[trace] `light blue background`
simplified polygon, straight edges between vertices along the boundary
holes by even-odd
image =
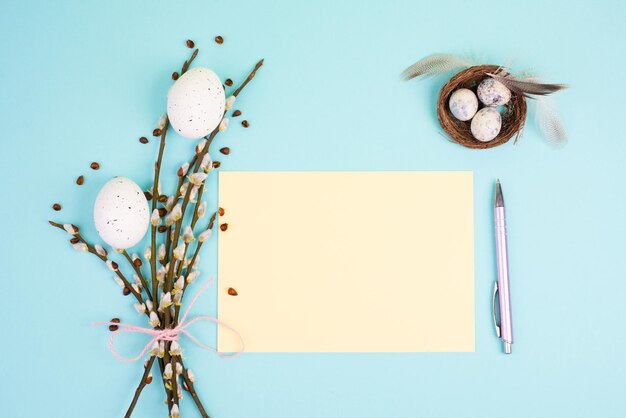
[[[171,74],[189,54],[184,39],[193,38],[202,50],[196,62],[238,82],[261,56],[267,63],[237,103],[252,124],[246,131],[237,122],[216,144],[233,148],[229,158],[222,158],[224,170],[471,170],[475,172],[476,271],[476,352],[463,354],[249,354],[228,362],[186,343],[188,362],[199,377],[198,390],[211,415],[218,418],[269,417],[626,417],[625,261],[623,240],[626,227],[624,105],[623,73],[626,5],[618,1],[498,2],[436,1],[269,2],[235,1],[156,2],[146,1],[3,1],[0,22],[0,119],[0,172],[3,231],[1,243],[3,335],[0,347],[0,415],[8,417],[122,417],[139,379],[141,366],[117,362],[107,351],[108,331],[89,324],[115,316],[142,323],[111,279],[109,271],[96,258],[72,251],[63,232],[47,226],[48,218],[77,223],[89,239],[96,239],[90,207],[101,184],[116,174],[130,177],[148,187],[157,141],[142,146],[136,139],[149,133],[164,109]],[[521,141],[486,151],[471,151],[444,141],[434,113],[435,94],[445,79],[402,84],[397,75],[406,66],[432,52],[468,53],[484,57],[485,62],[533,69],[552,81],[569,83],[573,88],[558,95],[559,111],[570,133],[570,145],[559,151],[544,143],[530,123]],[[504,356],[491,326],[490,293],[495,274],[491,205],[494,178],[502,178],[509,209],[509,229],[516,342],[513,356]],[[140,399],[135,417],[164,416],[163,390],[156,378]],[[169,174],[190,155],[193,142],[172,136],[168,144]],[[200,299],[195,312],[215,313],[214,292]],[[202,259],[205,274],[215,269],[214,244]],[[184,416],[198,416],[188,397],[183,402]],[[82,189],[73,184],[79,173],[87,177]],[[87,167],[95,159],[103,165],[97,173]],[[211,41],[218,33],[227,40],[221,47]],[[59,214],[49,208],[55,200],[64,204]],[[138,338],[126,344],[128,351],[141,345]]]

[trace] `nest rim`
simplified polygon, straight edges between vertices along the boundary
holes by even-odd
[[[460,121],[451,114],[448,104],[449,98],[454,91],[460,88],[467,88],[476,93],[476,87],[483,79],[487,78],[487,73],[495,73],[503,67],[492,65],[478,65],[466,69],[456,74],[441,88],[437,103],[437,115],[440,125],[451,141],[468,148],[477,149],[486,149],[500,146],[507,142],[514,136],[516,142],[524,126],[527,112],[526,98],[522,95],[511,91],[511,98],[507,104],[503,106],[504,110],[500,112],[502,117],[502,127],[497,137],[488,142],[483,142],[474,138],[470,129],[471,121]],[[479,110],[485,107],[479,100]]]

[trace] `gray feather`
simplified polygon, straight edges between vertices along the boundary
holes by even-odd
[[[443,74],[458,69],[471,67],[476,64],[470,60],[459,56],[448,54],[434,54],[424,58],[405,69],[400,76],[406,81],[421,76],[428,77]]]
[[[526,78],[521,80],[510,76],[504,76],[499,74],[487,73],[487,75],[500,82],[512,91],[519,94],[529,97],[536,95],[537,96],[544,96],[558,91],[567,88],[568,86],[564,84],[550,84],[532,81],[532,79]]]
[[[566,144],[567,140],[567,133],[563,124],[556,112],[556,109],[554,103],[550,97],[544,96],[536,97],[535,123],[542,136],[555,146],[562,146]]]

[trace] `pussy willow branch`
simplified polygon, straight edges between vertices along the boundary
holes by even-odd
[[[204,242],[198,242],[193,256],[192,257],[188,267],[187,275],[194,265],[200,250]],[[183,289],[179,290],[183,293],[181,299],[181,305],[177,305],[175,308],[175,312],[174,323],[178,324],[179,315],[182,304],[182,300],[185,291],[188,285],[186,280],[183,286]],[[206,229],[209,230],[213,229],[217,214],[216,211],[211,217],[208,225]]]
[[[181,208],[181,218],[175,224],[175,228],[171,246],[172,251],[177,247],[180,235],[182,225],[193,187],[189,183]],[[207,139],[205,146],[198,155],[194,165],[192,174],[197,173],[204,157],[208,152],[211,144],[213,140],[219,132],[219,124]],[[163,292],[171,292],[173,283],[173,274],[176,267],[175,259],[171,257],[168,271],[165,278]],[[253,70],[239,87],[233,92],[232,96],[237,97],[245,87],[254,77],[259,68],[263,65],[264,60],[260,60],[255,66]],[[168,328],[171,323],[170,310],[166,309],[164,313],[164,319],[163,324],[164,328]],[[170,358],[168,350],[169,344],[166,344],[166,349],[164,361],[166,364],[169,361],[175,369],[175,362]],[[173,400],[177,399],[177,394],[174,387],[171,391]],[[184,260],[184,256],[180,261],[181,265]]]
[[[176,222],[175,230],[172,245],[173,250],[177,246],[182,224],[191,193],[192,187],[188,187],[181,208],[182,215],[181,219]],[[217,126],[207,139],[207,141],[204,147],[198,156],[193,167],[193,173],[197,173],[203,158],[206,155],[213,140],[219,132],[219,126]],[[240,93],[254,77],[259,68],[263,65],[264,61],[263,59],[257,63],[252,71],[240,86],[233,92],[232,96],[237,97]],[[171,287],[175,263],[170,263],[169,270],[166,277],[165,284],[168,288],[164,291],[171,291]]]
[[[210,418],[208,414],[202,404],[197,394],[195,389],[194,384],[189,377],[187,369],[184,365],[181,358],[181,364],[183,368],[182,377],[186,385],[187,389],[195,403],[203,418]]]
[[[147,295],[147,299],[150,299],[151,295],[150,293],[150,289],[149,285],[143,275],[139,266],[135,265],[134,261],[128,254],[126,250],[122,250],[121,252],[134,270],[137,275],[138,276],[143,287]]]
[[[147,384],[147,380],[151,370],[154,362],[157,356],[151,356],[146,364],[145,369],[138,387],[135,392],[134,396],[128,409],[125,415],[125,418],[130,418],[140,396],[143,389]]]
[[[144,301],[141,294],[137,292],[119,269],[119,265],[118,268],[114,271],[116,274],[122,281],[126,288],[128,288],[135,297],[140,304],[144,304]],[[95,255],[99,258],[104,262],[108,260],[108,256],[103,256],[97,253],[94,246],[87,242],[78,231],[74,235],[81,243],[85,244],[89,252]],[[65,231],[63,225],[53,221],[49,221],[50,225],[56,227]],[[149,313],[146,314],[149,316]]]
[[[162,159],[166,141],[166,136],[169,124],[166,119],[165,125],[162,129],[160,144],[157,160],[155,163],[155,169],[152,196],[152,209],[151,214],[156,209],[159,198],[159,178]],[[157,252],[156,243],[156,236],[157,228],[155,225],[151,225],[151,256],[150,261],[152,280],[152,300],[154,307],[158,306],[158,287],[156,265]]]
[[[160,196],[158,192],[159,188],[159,179],[161,164],[165,146],[167,130],[169,124],[166,117],[165,126],[161,127],[162,131],[161,138],[157,160],[155,164],[155,170],[152,197],[152,212],[156,209],[157,203]],[[158,285],[156,275],[156,231],[157,227],[151,224],[151,258],[150,263],[151,267],[152,283],[153,291],[152,298],[154,306],[156,307],[158,303]],[[190,58],[184,62],[181,72],[181,76],[185,73],[198,54],[198,49],[195,49]]]

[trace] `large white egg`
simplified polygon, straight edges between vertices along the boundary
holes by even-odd
[[[471,131],[474,138],[482,142],[488,142],[494,139],[499,133],[501,129],[502,121],[500,113],[494,107],[485,107],[477,112],[471,122]]]
[[[189,70],[176,81],[170,89],[168,93],[167,111],[170,123],[176,132],[185,137],[195,139],[206,136],[216,128],[223,117],[225,105],[225,95],[223,86],[218,76],[211,69],[200,67]]]
[[[492,78],[485,78],[478,86],[477,91],[478,97],[481,101],[481,102],[487,106],[502,106],[509,102],[511,98],[511,91],[502,83]]]
[[[478,108],[478,100],[474,92],[465,88],[456,90],[450,97],[449,102],[449,109],[455,118],[461,121],[468,121],[474,116]]]
[[[125,177],[116,177],[105,184],[99,192],[94,205],[94,221],[96,229],[102,239],[113,248],[120,249],[126,249],[132,247],[142,240],[148,229],[150,214],[147,200],[143,192],[136,183]]]

